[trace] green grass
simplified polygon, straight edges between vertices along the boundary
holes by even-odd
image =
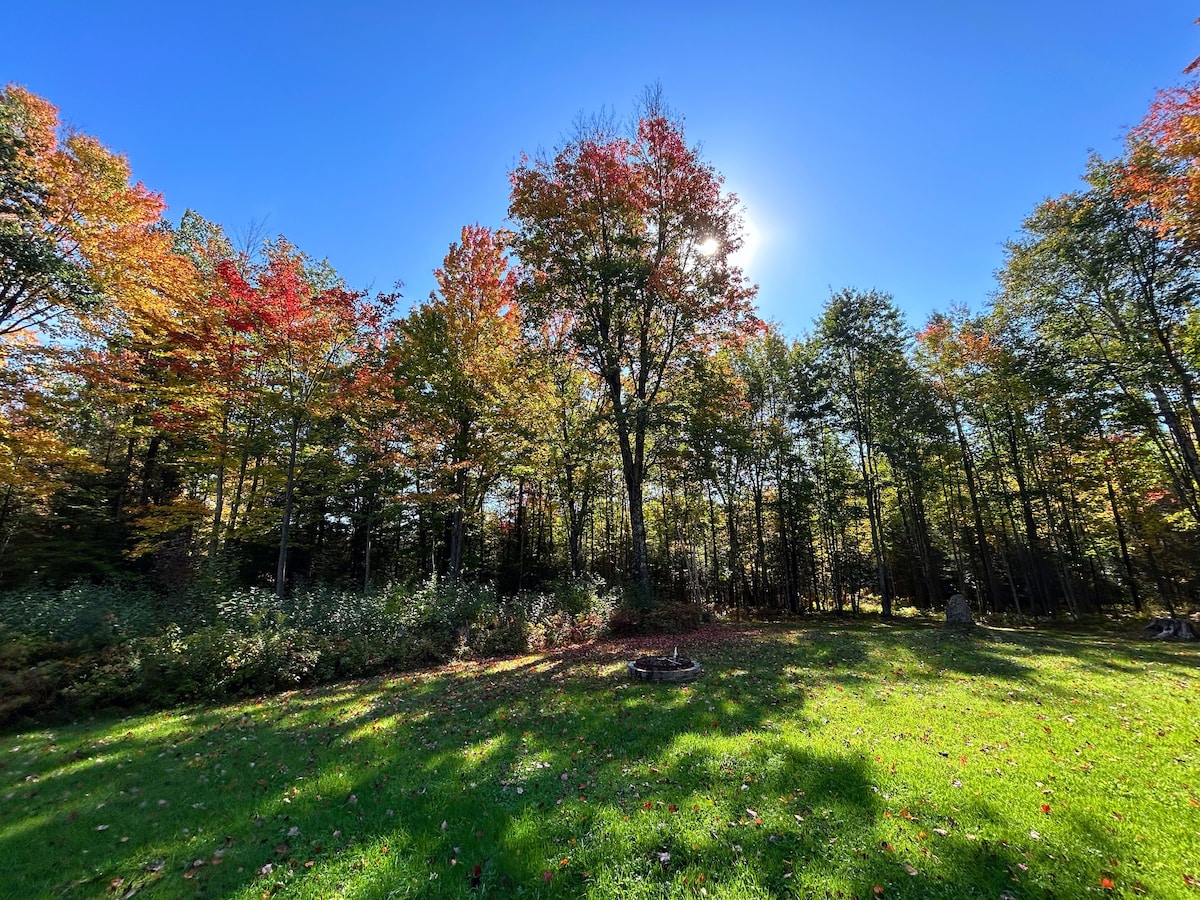
[[[0,893],[13,897],[677,897],[1079,897],[1107,895],[1200,898],[1200,804],[1200,649],[1103,636],[987,629],[957,635],[935,627],[867,621],[807,628],[716,628],[677,640],[707,668],[702,680],[687,686],[647,685],[625,679],[623,660],[672,645],[676,639],[628,641],[266,697],[254,701],[88,722],[0,736]]]

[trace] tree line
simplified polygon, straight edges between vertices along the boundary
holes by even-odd
[[[129,162],[87,135],[62,129],[52,104],[13,84],[0,92],[0,586],[136,579],[169,594],[199,582],[272,586],[279,596],[308,584],[356,588],[430,578],[491,581],[504,592],[587,575],[626,585],[634,605],[666,599],[763,611],[934,608],[961,591],[983,612],[1054,616],[1193,603],[1200,583],[1200,308],[1197,282],[1200,85],[1161,93],[1117,160],[1092,159],[1080,189],[1038,205],[1010,245],[994,298],[979,311],[955,307],[914,326],[884,292],[846,288],[830,296],[808,334],[791,338],[755,315],[755,290],[732,260],[743,239],[740,205],[651,91],[630,127],[595,119],[555,152],[523,159],[512,173],[508,227],[464,226],[436,273],[436,290],[403,312],[398,294],[366,295],[283,238],[243,247],[195,211],[168,222],[162,197],[131,181]]]

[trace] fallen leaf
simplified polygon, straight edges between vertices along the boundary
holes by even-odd
[[[1101,887],[1107,890],[1113,890],[1115,886],[1114,882],[1110,879],[1106,877],[1102,877],[1100,880]]]

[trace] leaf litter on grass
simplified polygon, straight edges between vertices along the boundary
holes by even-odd
[[[464,892],[548,892],[546,896],[693,896],[702,871],[709,896],[865,895],[879,885],[892,897],[1103,890],[1099,878],[1169,896],[1196,872],[1196,787],[1187,777],[1196,713],[1182,698],[1093,663],[1098,653],[1138,659],[1138,648],[1093,647],[1087,637],[994,632],[953,640],[933,629],[840,622],[830,627],[713,626],[691,635],[631,639],[309,690],[224,707],[176,711],[13,736],[0,772],[1,852],[18,860],[16,884],[29,896],[55,889],[67,896],[88,896],[118,878],[126,889],[149,878],[228,896],[321,896],[351,889],[360,896],[460,896]],[[678,645],[706,665],[706,676],[688,687],[624,681],[623,662]],[[1155,647],[1152,670],[1174,686],[1194,677],[1195,653]],[[64,865],[45,867],[46,845]],[[72,813],[79,832],[58,827]]]

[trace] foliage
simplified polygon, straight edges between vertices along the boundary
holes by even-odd
[[[754,292],[729,257],[742,243],[738,198],[722,192],[722,179],[685,141],[681,123],[666,116],[659,96],[650,93],[632,139],[619,137],[602,121],[583,131],[552,159],[525,160],[512,174],[511,216],[518,226],[513,245],[530,272],[522,300],[532,321],[560,325],[567,342],[605,387],[606,410],[617,436],[630,516],[633,576],[647,601],[651,594],[643,504],[649,432],[662,414],[663,397],[699,357],[755,327],[750,305]]]
[[[100,140],[61,128],[53,105],[16,86],[0,97],[0,581],[14,639],[8,656],[44,668],[43,707],[74,691],[96,703],[243,691],[591,640],[602,630],[682,630],[711,613],[754,619],[896,607],[932,611],[961,591],[980,615],[1013,616],[1016,622],[1148,610],[1188,614],[1200,592],[1200,283],[1188,224],[1194,90],[1161,97],[1120,160],[1091,160],[1081,189],[1038,205],[1011,246],[995,300],[984,309],[952,308],[913,328],[884,291],[834,290],[809,335],[794,340],[755,318],[752,287],[734,262],[744,229],[740,204],[652,90],[627,128],[603,117],[585,121],[556,152],[521,159],[510,176],[510,231],[470,224],[448,248],[432,295],[390,321],[394,293],[370,298],[284,238],[235,242],[193,210],[165,223],[162,204]]]
[[[40,640],[92,646],[104,646],[123,640],[149,635],[159,627],[156,598],[144,589],[112,583],[97,585],[78,583],[62,589],[36,586],[0,593],[0,619],[7,630]]]
[[[493,586],[431,579],[414,586],[395,584],[367,595],[321,587],[281,597],[266,588],[227,590],[211,600],[211,614],[188,623],[161,625],[160,599],[128,590],[76,585],[60,591],[45,589],[0,595],[6,630],[0,633],[0,671],[11,693],[0,720],[55,711],[61,713],[112,706],[160,706],[282,690],[297,686],[440,664],[455,658],[486,657],[591,642],[605,633],[616,598],[596,578],[565,581],[552,590],[501,597]]]

